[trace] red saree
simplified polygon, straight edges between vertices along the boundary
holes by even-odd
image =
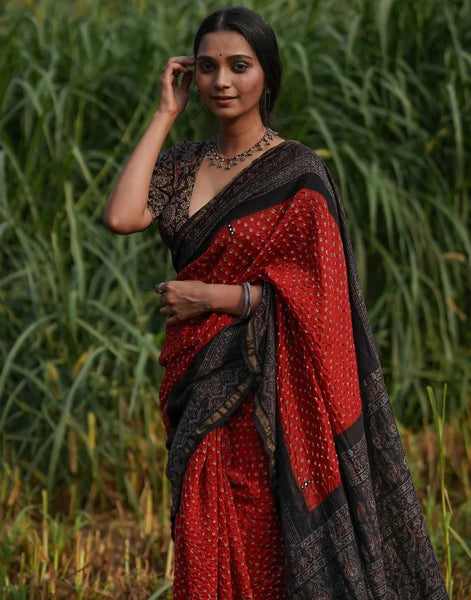
[[[263,283],[263,300],[248,322],[213,313],[169,328],[160,360],[167,370],[161,389],[161,406],[168,431],[169,460],[167,474],[172,484],[173,503],[171,512],[176,548],[174,599],[333,599],[441,600],[447,596],[428,536],[387,397],[359,285],[340,201],[324,164],[315,154],[296,142],[286,142],[266,152],[211,201],[170,235],[163,219],[163,236],[171,247],[179,279],[193,279],[213,283]],[[172,163],[168,179],[176,190],[183,162],[175,154],[155,169],[158,174]],[[196,165],[204,153],[204,145],[190,147]],[[155,217],[159,215],[154,203],[150,203]]]

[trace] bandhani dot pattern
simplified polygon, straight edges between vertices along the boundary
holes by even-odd
[[[175,599],[214,599],[281,600],[286,598],[283,545],[281,526],[276,510],[268,474],[267,459],[259,434],[252,423],[252,398],[250,395],[225,426],[208,433],[192,455],[185,477],[180,509],[175,521],[175,579],[173,593]]]
[[[279,414],[290,460],[307,505],[313,509],[341,482],[333,436],[355,420],[361,411],[353,345],[345,265],[337,226],[323,198],[311,190],[302,190],[290,201],[235,220],[220,230],[205,253],[179,274],[180,279],[199,279],[207,282],[234,283],[267,281],[276,287],[277,297],[278,351],[277,377]],[[174,596],[177,600],[187,598],[286,598],[283,574],[283,544],[261,440],[255,427],[248,400],[244,406],[243,418],[209,433],[194,452],[186,470],[180,510],[176,518],[175,535],[176,554]],[[195,325],[189,322],[170,329],[161,359],[167,370],[161,393],[164,414],[166,393],[186,370],[193,355],[233,318],[226,315],[212,315]],[[227,470],[236,456],[237,472]],[[256,490],[251,496],[245,488]]]

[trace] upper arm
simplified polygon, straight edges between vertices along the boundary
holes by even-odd
[[[146,206],[141,214],[135,214],[124,216],[118,211],[112,210],[110,200],[108,200],[108,204],[105,208],[103,216],[103,222],[106,228],[118,234],[128,234],[141,231],[147,228],[152,222],[152,215]]]

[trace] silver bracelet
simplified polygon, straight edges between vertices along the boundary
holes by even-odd
[[[244,320],[250,317],[251,312],[252,300],[251,284],[245,281],[242,285],[244,295],[243,308],[242,315],[241,313],[240,319]]]

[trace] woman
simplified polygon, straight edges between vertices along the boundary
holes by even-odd
[[[244,8],[225,8],[207,17],[196,34],[193,56],[171,57],[163,70],[159,107],[112,193],[105,210],[105,224],[118,233],[141,231],[158,218],[161,235],[172,251],[177,278],[156,286],[167,322],[167,336],[160,360],[167,369],[160,393],[162,411],[168,432],[169,459],[167,472],[172,484],[172,519],[175,548],[174,599],[390,599],[442,599],[447,597],[425,527],[388,401],[356,273],[342,207],[330,175],[318,156],[298,142],[284,140],[269,128],[269,118],[280,86],[281,68],[275,34],[260,16]],[[202,99],[219,121],[219,134],[209,141],[183,143],[159,156],[163,142],[179,114],[184,111],[193,76]]]

